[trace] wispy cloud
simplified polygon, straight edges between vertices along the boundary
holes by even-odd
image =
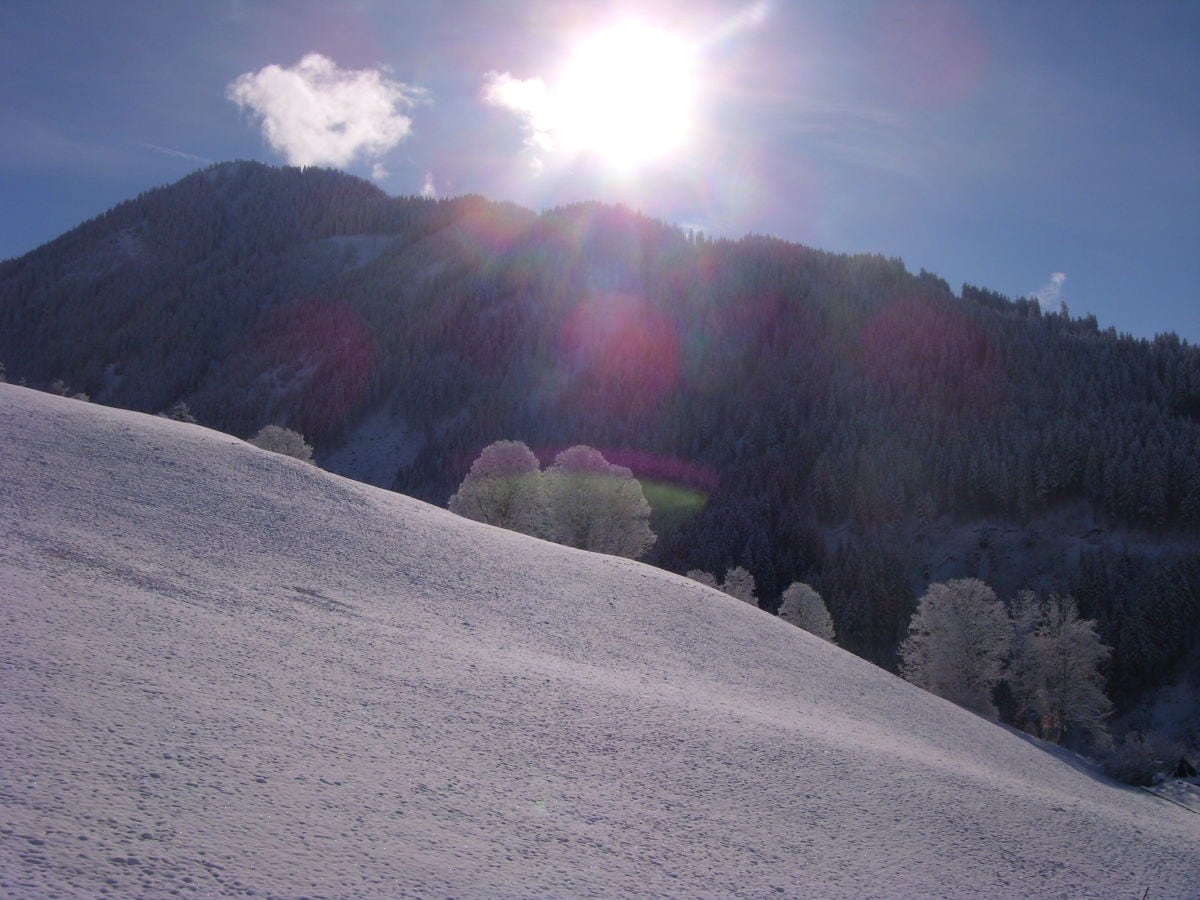
[[[778,117],[785,124],[783,132],[808,154],[831,162],[895,173],[910,177],[922,177],[936,164],[955,157],[955,147],[921,128],[909,117],[895,111],[811,97],[787,97]]]
[[[1050,275],[1049,281],[1036,291],[1034,295],[1042,306],[1056,304],[1061,298],[1062,288],[1068,276],[1062,272],[1055,272]]]
[[[183,151],[143,141],[136,141],[135,144],[167,156],[207,165],[211,165],[214,161],[210,159]]]
[[[421,196],[429,198],[434,198],[438,196],[433,177],[432,172],[426,172],[420,192]]]
[[[263,135],[272,148],[293,165],[322,165],[345,166],[360,158],[375,161],[410,135],[413,120],[398,110],[408,109],[425,96],[422,90],[387,78],[385,69],[343,70],[323,54],[311,53],[290,69],[271,64],[257,72],[243,74],[227,86],[226,97],[260,121]]]

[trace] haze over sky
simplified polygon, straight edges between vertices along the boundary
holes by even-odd
[[[1060,304],[1141,337],[1172,330],[1195,343],[1200,333],[1200,3],[1141,0],[1014,2],[959,0],[849,0],[769,3],[664,0],[643,3],[332,0],[221,0],[217,2],[6,0],[0,17],[0,258],[18,256],[121,201],[214,162],[237,158],[335,166],[371,179],[390,194],[479,194],[536,208],[585,199],[625,203],[654,216],[716,235],[769,234],[838,252],[878,252],[945,277],[956,292],[965,280],[1013,296],[1040,294],[1047,309]]]

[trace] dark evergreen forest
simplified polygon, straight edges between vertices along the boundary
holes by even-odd
[[[633,471],[645,485],[659,539],[647,561],[677,571],[749,568],[767,610],[792,581],[809,582],[826,597],[842,646],[890,668],[917,598],[932,579],[979,576],[1005,597],[1024,587],[1071,591],[1116,651],[1108,673],[1110,692],[1125,710],[1150,691],[1200,672],[1200,349],[1171,335],[1141,341],[1070,314],[965,284],[957,294],[941,279],[880,256],[831,254],[763,236],[714,241],[619,207],[585,204],[538,213],[478,198],[390,198],[365,181],[333,171],[230,162],[128,201],[20,259],[0,263],[0,356],[10,380],[41,387],[57,379],[101,402],[155,413],[183,400],[201,423],[245,437],[269,422],[297,429],[315,443],[319,460],[346,442],[372,411],[390,409],[417,438],[415,457],[396,463],[393,488],[444,506],[482,447],[498,439],[524,440],[546,462],[561,448],[585,442]]]

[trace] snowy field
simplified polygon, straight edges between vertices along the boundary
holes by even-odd
[[[1117,786],[1075,761],[931,696],[775,618],[687,580],[632,562],[574,551],[473,523],[404,497],[355,483],[205,429],[0,385],[0,897],[271,896],[289,897],[904,896],[1196,897],[1200,892],[1200,816],[1143,791]]]

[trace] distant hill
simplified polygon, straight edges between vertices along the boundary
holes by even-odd
[[[270,421],[296,428],[315,442],[320,462],[339,472],[443,505],[484,445],[501,438],[523,440],[545,459],[564,446],[586,442],[633,469],[647,489],[659,538],[649,561],[676,571],[747,566],[768,609],[793,580],[810,581],[827,599],[844,646],[888,667],[919,594],[932,579],[980,576],[1006,596],[1024,587],[1073,592],[1116,650],[1109,686],[1123,709],[1156,688],[1200,673],[1200,350],[1170,334],[1148,342],[966,284],[956,295],[942,279],[878,256],[831,254],[761,236],[713,241],[619,207],[584,204],[538,213],[481,199],[390,198],[363,180],[332,171],[229,162],[130,200],[22,258],[0,263],[0,357],[10,380],[43,386],[55,381],[107,404],[154,412],[184,400],[200,422],[244,437]]]
[[[967,713],[741,601],[639,563],[575,551],[474,523],[402,496],[364,486],[206,429],[0,385],[0,717],[0,883],[13,895],[226,896],[846,896],[1191,896],[1200,880],[1200,839],[1195,814],[1135,789],[1114,785],[1072,756]]]

